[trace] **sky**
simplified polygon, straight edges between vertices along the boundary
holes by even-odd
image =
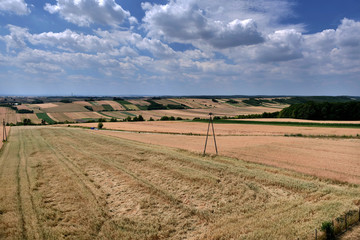
[[[360,0],[352,0],[178,0],[0,0],[0,95],[73,96],[188,95],[339,95],[360,96]]]

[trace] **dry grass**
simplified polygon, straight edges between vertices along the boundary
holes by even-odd
[[[127,99],[125,100],[135,105],[146,106],[150,105],[151,104],[144,99]]]
[[[31,114],[16,114],[17,118],[17,122],[23,122],[24,119],[30,119],[32,123],[38,124],[41,123],[41,120],[37,117],[35,113]]]
[[[0,126],[0,132],[1,130],[0,135],[0,151],[2,147],[4,143],[3,144],[4,134],[4,130],[2,122]],[[10,128],[8,125],[6,128],[6,135],[9,136]]]
[[[322,222],[353,208],[359,203],[360,193],[357,186],[322,181],[316,178],[276,168],[241,161],[225,157],[205,157],[185,151],[158,146],[144,144],[114,137],[99,135],[94,132],[70,128],[32,127],[16,127],[12,129],[11,140],[5,147],[0,156],[0,192],[5,194],[0,194],[0,238],[5,239],[183,239],[297,239],[310,239],[315,227],[319,228]]]
[[[355,226],[350,229],[345,233],[341,236],[338,238],[341,240],[353,240],[360,239],[360,226],[359,224]]]
[[[42,109],[53,108],[57,107],[60,105],[57,103],[43,103],[41,104],[31,104],[35,107],[37,107]],[[30,104],[29,106],[31,106]]]
[[[82,105],[74,103],[55,103],[58,105],[55,107],[51,107],[43,109],[42,110],[47,113],[57,113],[74,112],[81,112],[81,111],[85,112],[87,111]]]
[[[232,119],[234,120],[243,121],[247,121],[251,120],[252,121],[271,122],[287,122],[306,123],[325,123],[332,124],[330,123],[345,124],[360,124],[360,121],[345,121],[323,120],[309,120],[301,119],[283,118],[257,118],[255,119]]]
[[[353,183],[360,184],[360,166],[359,162],[360,156],[360,144],[359,140],[353,139],[340,139],[292,138],[277,136],[221,136],[217,138],[218,149],[221,155],[232,157],[251,162],[255,162],[288,169],[328,179]],[[104,134],[143,142],[188,150],[202,154],[204,148],[205,136],[193,136],[161,134],[129,133],[123,132],[100,131],[99,134]],[[211,137],[206,151],[213,154],[215,153],[213,139]]]
[[[16,123],[17,121],[16,111],[13,110],[9,108],[5,107],[0,107],[0,119],[1,125],[4,119],[6,123]]]
[[[97,101],[97,103],[99,103],[101,105],[105,104],[106,105],[110,105],[114,110],[118,111],[125,110],[125,109],[122,105],[117,102],[109,100],[108,101],[104,100],[102,101]]]
[[[248,124],[215,124],[216,135],[229,136],[239,135],[244,136],[282,136],[292,134],[334,136],[332,135],[341,136],[345,135],[350,136],[355,136],[360,133],[360,128],[336,128],[314,127],[279,126]],[[104,128],[110,129],[132,131],[154,132],[161,133],[199,134],[206,134],[207,127],[207,123],[199,122],[166,121],[165,121],[149,121],[145,122],[118,122],[112,123],[110,122],[104,123]],[[78,126],[95,127],[94,123],[79,124]]]
[[[74,112],[66,113],[68,112],[64,113],[67,116],[71,119],[74,119],[74,121],[79,121],[89,119],[93,119],[106,118],[108,118],[96,112]]]
[[[57,122],[63,122],[67,121],[71,122],[75,120],[71,118],[65,113],[61,112],[58,113],[48,113],[48,116],[52,119]]]

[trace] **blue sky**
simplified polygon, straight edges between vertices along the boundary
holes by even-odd
[[[159,0],[153,1],[125,0],[0,0],[0,95],[186,95],[360,95],[360,2],[356,0],[233,0],[221,1],[215,0]]]

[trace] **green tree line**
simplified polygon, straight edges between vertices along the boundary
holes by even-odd
[[[280,112],[278,117],[283,118],[295,118],[299,119],[320,120],[360,120],[360,101],[329,103],[331,102],[311,102],[313,101],[299,104],[294,104],[284,109]]]

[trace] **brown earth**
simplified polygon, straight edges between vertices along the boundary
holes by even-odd
[[[341,240],[359,240],[360,238],[360,223],[358,223],[358,224],[350,228],[350,229],[338,238]]]

